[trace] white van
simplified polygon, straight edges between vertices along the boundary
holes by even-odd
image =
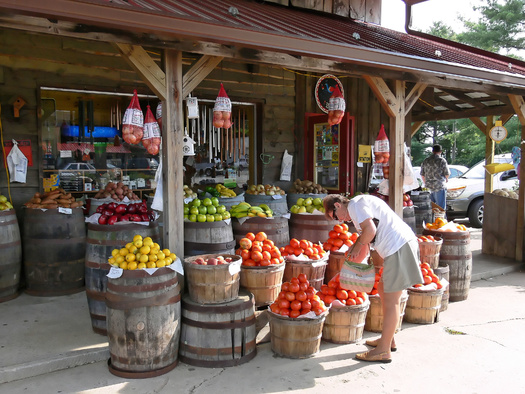
[[[474,227],[482,227],[483,220],[485,176],[493,176],[493,189],[502,189],[500,188],[515,189],[518,187],[519,183],[516,170],[514,169],[492,175],[489,174],[484,167],[486,160],[482,160],[458,178],[449,179],[447,183],[447,217],[450,221],[455,218],[469,218],[470,224]],[[512,158],[510,153],[494,156],[494,163],[508,163],[512,164]]]

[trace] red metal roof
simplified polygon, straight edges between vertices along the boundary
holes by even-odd
[[[150,13],[157,13],[178,18],[205,21],[211,24],[227,25],[257,31],[351,45],[359,47],[379,50],[430,59],[434,61],[459,64],[465,66],[521,75],[525,75],[525,63],[511,58],[472,48],[472,51],[465,51],[465,46],[459,47],[453,42],[442,43],[421,37],[399,32],[376,25],[330,14],[295,8],[244,0],[187,0],[97,0],[106,2],[110,6],[135,8]],[[234,11],[229,11],[233,6],[237,11],[237,17]]]

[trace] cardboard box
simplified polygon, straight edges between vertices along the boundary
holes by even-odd
[[[60,185],[60,181],[59,176],[58,174],[52,174],[50,178],[43,178],[43,182],[44,192],[49,192],[49,191],[57,189]]]
[[[137,187],[138,188],[145,188],[146,183],[144,178],[138,178],[136,179]]]

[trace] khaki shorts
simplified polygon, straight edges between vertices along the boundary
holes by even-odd
[[[421,273],[419,257],[419,248],[418,241],[415,239],[404,244],[398,251],[391,255],[384,258],[384,265],[382,277],[384,292],[388,293],[401,291],[415,284],[423,283],[423,278]]]

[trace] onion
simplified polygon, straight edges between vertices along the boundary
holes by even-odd
[[[122,196],[124,192],[122,188],[118,187],[115,189],[115,193],[120,196]]]

